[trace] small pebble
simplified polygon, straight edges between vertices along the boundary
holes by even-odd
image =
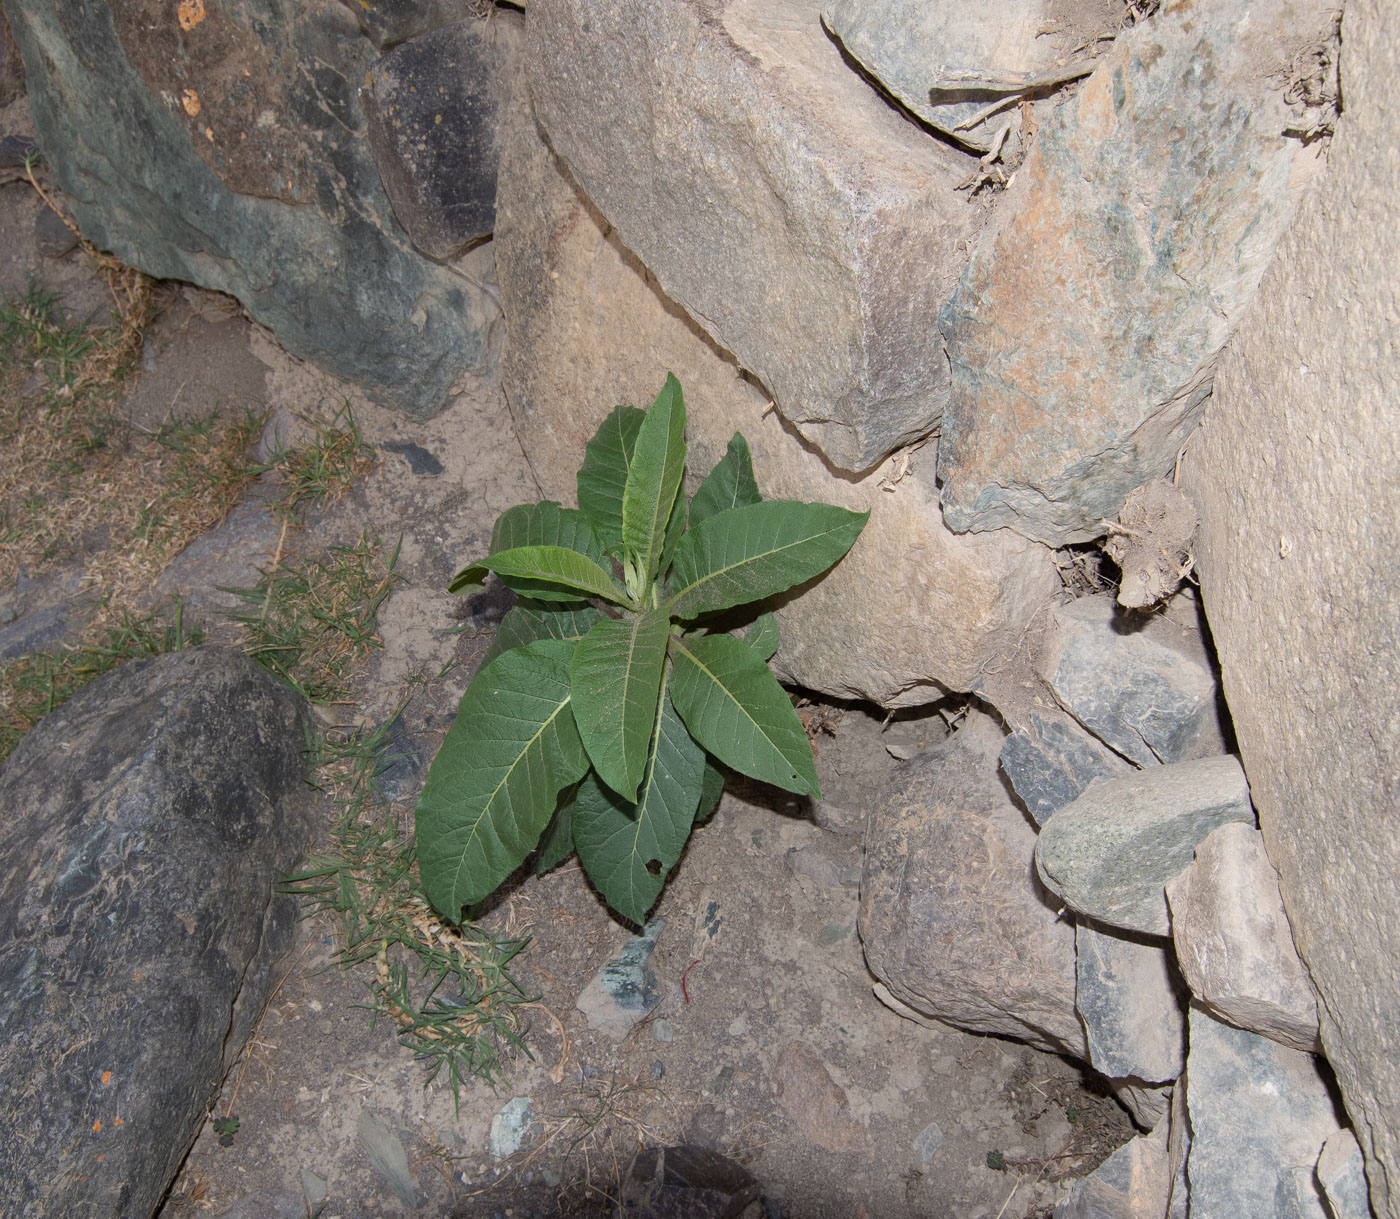
[[[674,1025],[668,1019],[657,1019],[651,1025],[652,1038],[659,1043],[668,1043],[673,1041],[675,1034]]]

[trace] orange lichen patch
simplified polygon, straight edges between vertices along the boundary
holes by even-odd
[[[102,1086],[110,1086],[112,1076],[112,1072],[110,1070],[102,1071],[101,1078]]]
[[[206,13],[203,0],[179,0],[177,7],[177,20],[182,30],[189,31],[205,19]]]
[[[124,1120],[119,1116],[114,1118],[114,1125],[119,1127],[124,1125]]]
[[[181,102],[182,106],[189,117],[195,117],[201,112],[202,105],[196,90],[192,88],[187,88],[181,92]]]
[[[92,1125],[92,1130],[95,1132],[101,1132],[102,1128],[102,1124],[100,1120],[95,1120]]]

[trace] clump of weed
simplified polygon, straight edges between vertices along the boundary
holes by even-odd
[[[443,1075],[458,1100],[462,1083],[473,1076],[495,1086],[502,1081],[503,1059],[526,1050],[522,1012],[532,1001],[509,972],[509,965],[528,941],[497,936],[468,921],[459,927],[444,924],[424,901],[417,880],[413,847],[402,840],[377,779],[384,768],[395,714],[386,725],[369,731],[322,737],[313,748],[315,780],[340,808],[330,851],[314,856],[284,886],[316,911],[328,912],[337,920],[343,941],[336,960],[347,969],[370,963],[371,1010],[395,1023],[400,1041],[428,1064],[428,1081]]]
[[[284,487],[276,502],[275,509],[283,519],[296,523],[304,505],[337,501],[359,479],[371,470],[375,462],[374,448],[364,441],[350,404],[347,400],[328,420],[305,419],[315,432],[311,443],[276,453],[268,464],[282,479]]]
[[[23,735],[41,719],[84,686],[124,661],[151,657],[201,643],[203,632],[184,628],[181,607],[177,601],[171,620],[155,613],[140,618],[126,613],[100,631],[93,641],[52,653],[36,652],[0,664],[0,761],[7,757]]]
[[[264,571],[253,587],[222,589],[235,595],[243,605],[227,615],[244,627],[246,653],[313,703],[328,704],[349,700],[349,679],[355,662],[382,644],[377,633],[377,612],[395,584],[399,545],[387,553],[379,540],[363,533],[355,545],[332,548],[326,555],[281,562]]]

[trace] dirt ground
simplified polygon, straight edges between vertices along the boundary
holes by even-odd
[[[541,1216],[606,1213],[637,1148],[693,1144],[718,1150],[743,1165],[761,1183],[765,1216],[986,1219],[1048,1214],[1069,1176],[1087,1171],[1133,1132],[1120,1108],[1088,1088],[1075,1065],[1010,1042],[912,1023],[876,1000],[856,932],[864,818],[875,788],[903,754],[947,731],[940,708],[885,723],[878,709],[820,704],[810,708],[824,807],[756,789],[727,794],[716,817],[697,830],[654,915],[665,922],[652,961],[663,996],[654,1013],[619,1041],[592,1029],[574,1002],[594,974],[629,938],[574,865],[510,886],[485,919],[490,928],[531,937],[513,970],[539,1004],[530,1010],[529,1055],[516,1055],[499,1090],[471,1082],[455,1100],[367,1009],[370,965],[348,975],[333,964],[337,925],[324,914],[306,919],[255,1040],[226,1082],[212,1114],[236,1113],[239,1129],[228,1146],[206,1124],[161,1214],[167,1219],[229,1212],[245,1216]],[[279,550],[286,557],[356,540],[363,529],[401,547],[399,585],[380,613],[382,646],[360,674],[353,704],[333,707],[322,719],[346,727],[381,723],[407,697],[392,806],[406,832],[422,776],[503,608],[500,598],[448,596],[449,576],[483,551],[496,515],[515,503],[539,498],[496,380],[466,383],[441,415],[421,423],[369,404],[352,389],[289,357],[229,299],[189,287],[177,289],[146,340],[141,373],[125,402],[133,422],[150,426],[173,414],[267,406],[286,440],[295,440],[300,416],[331,414],[348,400],[379,462],[348,496],[285,535],[254,489],[221,527],[192,544],[166,571],[154,596],[177,594],[214,641],[239,642],[222,585],[248,585]],[[41,206],[25,183],[0,186],[1,290],[10,295],[35,275],[84,317],[103,301],[79,250],[54,261],[37,253],[32,229]],[[498,1161],[489,1153],[492,1118],[514,1097],[529,1098],[533,1119],[520,1150]],[[45,580],[27,588],[21,613],[45,602]]]

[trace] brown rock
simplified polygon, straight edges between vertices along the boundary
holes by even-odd
[[[1318,992],[1324,1044],[1363,1151],[1375,1214],[1400,1218],[1400,837],[1400,420],[1394,391],[1400,380],[1400,341],[1394,268],[1400,265],[1400,231],[1393,216],[1400,180],[1394,133],[1400,128],[1400,67],[1393,2],[1362,0],[1345,8],[1341,85],[1346,104],[1330,148],[1328,175],[1296,220],[1219,370],[1206,418],[1183,463],[1183,484],[1202,514],[1196,561],[1241,753],[1297,945]]]
[[[831,1152],[858,1151],[869,1146],[869,1137],[864,1128],[851,1116],[847,1094],[832,1078],[820,1055],[801,1042],[790,1042],[784,1048],[777,1063],[775,1077],[777,1095],[784,1107],[803,1129],[811,1141]]]
[[[969,1030],[1011,1037],[1051,1051],[1088,1057],[1084,1032],[1076,1012],[1075,932],[1073,922],[1058,918],[1059,902],[1048,901],[1032,870],[1036,831],[1006,793],[996,769],[1004,732],[992,717],[973,710],[960,730],[938,745],[919,753],[876,794],[871,808],[861,900],[860,932],[869,966],[895,999],[917,1012]]]
[[[781,677],[830,694],[866,698],[890,707],[930,701],[945,688],[968,690],[1016,651],[1031,620],[1059,586],[1048,551],[1007,531],[964,538],[947,531],[939,514],[931,453],[913,453],[902,479],[893,462],[860,482],[838,476],[769,409],[770,400],[655,283],[558,166],[524,107],[515,107],[505,123],[496,242],[501,294],[510,333],[501,373],[517,430],[541,489],[549,497],[572,503],[575,475],[587,440],[617,401],[648,405],[671,370],[682,383],[689,412],[690,490],[720,457],[734,431],[741,431],[751,446],[759,485],[766,497],[830,502],[874,512],[858,544],[831,573],[778,610],[783,642],[775,664]]]
[[[1197,848],[1194,863],[1166,885],[1176,954],[1181,971],[1196,998],[1221,1019],[1299,1050],[1314,1052],[1320,1049],[1316,1000],[1308,974],[1297,953],[1279,891],[1278,876],[1265,854],[1262,835],[1250,825],[1230,824],[1213,831]]]

